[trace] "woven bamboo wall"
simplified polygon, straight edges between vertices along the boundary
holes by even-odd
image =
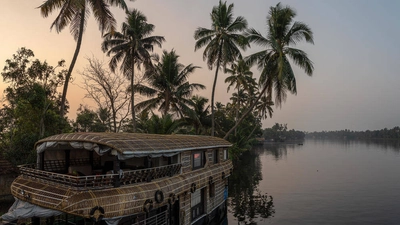
[[[180,202],[180,224],[183,225],[190,224],[191,220],[191,207],[190,192],[187,192],[185,196],[185,194],[181,195],[182,196]]]

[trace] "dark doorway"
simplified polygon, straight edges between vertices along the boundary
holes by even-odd
[[[180,221],[179,214],[180,210],[179,209],[179,199],[177,200],[172,204],[171,203],[170,214],[170,224],[173,225],[179,225],[179,219]]]

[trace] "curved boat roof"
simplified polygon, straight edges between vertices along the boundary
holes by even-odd
[[[35,149],[41,148],[48,143],[57,143],[57,145],[63,145],[67,143],[90,143],[108,147],[117,151],[121,154],[149,153],[164,152],[174,152],[190,150],[214,148],[231,146],[231,143],[223,139],[209,136],[191,135],[179,135],[175,134],[171,135],[147,134],[139,133],[66,133],[51,136],[40,140],[35,144]],[[54,144],[44,148],[51,148]]]

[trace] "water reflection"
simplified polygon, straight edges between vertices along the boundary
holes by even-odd
[[[395,153],[400,153],[400,140],[394,140],[386,139],[388,140],[380,139],[356,140],[349,140],[343,139],[345,140],[327,139],[307,139],[308,142],[318,143],[330,145],[352,146],[353,145],[364,145],[368,148],[378,149],[386,151],[391,151]]]
[[[253,149],[244,153],[239,160],[234,161],[234,173],[230,176],[229,187],[229,213],[235,217],[239,224],[257,224],[254,219],[261,220],[258,218],[268,218],[274,215],[275,211],[273,201],[273,197],[265,193],[264,195],[258,188],[259,183],[262,179],[261,164],[258,151]]]
[[[288,150],[292,150],[296,149],[297,150],[302,146],[298,144],[288,143],[265,143],[265,144],[261,146],[257,146],[253,147],[252,151],[256,151],[258,154],[271,155],[275,161],[277,161],[287,157],[288,151]]]

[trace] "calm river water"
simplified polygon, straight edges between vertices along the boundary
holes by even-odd
[[[228,224],[331,224],[400,224],[400,142],[394,142],[328,141],[306,140],[303,145],[295,144],[266,144],[259,146],[244,154],[241,161],[237,163],[234,173],[231,177],[229,189],[230,201],[228,220]]]

